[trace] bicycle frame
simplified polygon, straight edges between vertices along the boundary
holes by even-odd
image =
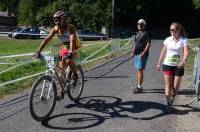
[[[50,96],[50,92],[52,89],[54,81],[55,83],[57,79],[61,89],[64,90],[67,85],[67,87],[68,88],[68,84],[64,85],[63,84],[61,81],[61,80],[58,73],[58,65],[56,59],[54,55],[52,56],[46,56],[48,55],[44,56],[44,60],[46,61],[46,65],[48,69],[47,69],[45,73],[46,75],[50,75],[52,78],[48,91],[48,93],[46,98],[47,100]],[[44,89],[45,85],[46,82],[44,80],[41,93],[40,98],[44,97],[43,96]],[[68,79],[68,76],[70,71],[70,67],[68,66],[66,70],[67,71],[66,74],[66,79]],[[57,86],[56,87],[57,89]]]
[[[45,72],[45,75],[50,75],[52,78],[48,91],[48,93],[46,98],[47,100],[50,96],[50,91],[52,90],[53,82],[56,82],[54,81],[58,80],[59,84],[62,89],[64,89],[64,87],[61,82],[60,78],[57,72],[57,66],[53,66],[51,65],[53,61],[53,65],[54,63],[54,59],[49,59],[48,57],[46,58],[45,56],[45,60],[48,68]],[[43,84],[41,93],[40,98],[42,98],[43,97],[44,89],[46,81],[44,81]]]

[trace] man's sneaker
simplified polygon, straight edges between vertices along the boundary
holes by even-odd
[[[139,88],[138,86],[134,88],[133,91],[134,95],[136,93],[141,93],[143,91],[143,87]]]
[[[64,99],[64,92],[62,90],[59,95],[58,94],[56,100],[60,100]]]

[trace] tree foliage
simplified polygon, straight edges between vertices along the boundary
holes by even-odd
[[[66,11],[68,15],[68,19],[69,23],[75,24],[79,28],[89,28],[95,30],[100,30],[102,26],[111,26],[112,22],[111,20],[112,12],[112,0],[10,0],[9,7],[13,13],[14,12],[17,17],[18,23],[20,25],[45,26],[53,26],[52,16],[56,11],[61,10]],[[194,14],[196,15],[198,20],[200,19],[199,15],[200,4],[200,0],[182,0],[180,3],[180,0],[133,0],[115,0],[115,24],[118,26],[125,26],[129,27],[130,25],[134,25],[139,18],[143,18],[147,20],[151,25],[161,26],[170,24],[167,21],[172,21],[174,18],[178,20],[186,17],[183,16],[190,16]],[[2,3],[0,5],[0,10],[5,11],[6,9],[6,5]],[[198,10],[195,13],[194,10]]]
[[[200,9],[200,0],[193,0],[194,5],[196,9]]]
[[[48,26],[48,27],[53,25],[52,17],[55,12],[59,10],[61,10],[67,12],[68,16],[68,22],[77,25],[77,27],[82,28],[89,28],[95,30],[99,30],[103,26],[109,26],[111,23],[111,17],[112,11],[111,6],[112,0],[41,0],[39,3],[38,0],[13,0],[10,4],[11,9],[17,14],[18,22],[19,25],[43,26]],[[0,9],[6,8],[4,6],[0,6]],[[17,5],[16,2],[20,2]],[[13,6],[15,3],[15,7]]]

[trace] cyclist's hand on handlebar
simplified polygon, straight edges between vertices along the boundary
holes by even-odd
[[[75,53],[74,51],[70,50],[68,52],[69,55],[73,56]]]
[[[68,51],[69,54],[73,54],[74,52],[71,50]]]
[[[35,58],[39,59],[43,56],[41,56],[41,52],[37,51],[36,50],[35,56],[34,54]]]

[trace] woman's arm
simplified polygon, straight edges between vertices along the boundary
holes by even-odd
[[[183,58],[181,62],[179,63],[178,67],[181,68],[179,67],[184,67],[185,64],[189,55],[189,45],[185,46],[184,45],[183,52]]]
[[[164,46],[160,54],[159,60],[157,65],[157,69],[159,72],[161,63],[162,62],[166,55],[167,48],[168,47]]]

